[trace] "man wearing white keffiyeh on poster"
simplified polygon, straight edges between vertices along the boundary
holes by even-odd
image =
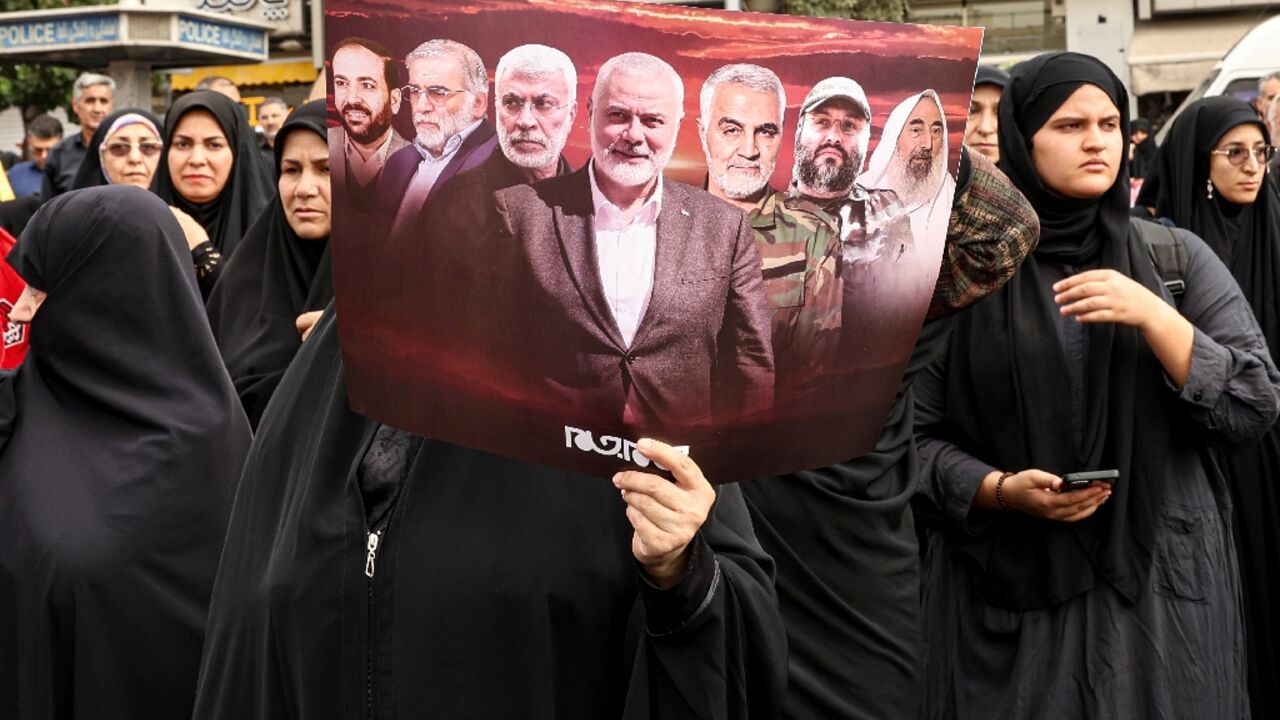
[[[947,171],[947,164],[950,156],[946,120],[938,95],[931,89],[906,98],[890,114],[880,141],[869,162],[867,171],[859,177],[859,184],[868,188],[894,189],[910,216],[917,257],[928,260],[937,256],[933,250],[944,242],[956,182]],[[937,268],[922,268],[931,272]]]

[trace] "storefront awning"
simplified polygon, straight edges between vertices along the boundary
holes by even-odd
[[[1128,61],[1131,69],[1131,89],[1136,96],[1155,92],[1186,91],[1194,89],[1241,37],[1258,23],[1256,13],[1245,16],[1169,18],[1138,22],[1130,46]]]
[[[239,65],[209,66],[194,69],[186,72],[176,71],[171,75],[171,86],[174,91],[184,91],[193,90],[200,80],[207,76],[216,75],[226,77],[240,87],[248,87],[266,85],[311,84],[319,73],[309,59]]]

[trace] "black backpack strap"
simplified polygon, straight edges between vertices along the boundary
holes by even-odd
[[[1185,243],[1170,227],[1157,223],[1140,219],[1131,219],[1131,224],[1137,229],[1147,248],[1149,256],[1162,282],[1173,298],[1176,306],[1186,291],[1185,277],[1188,263],[1188,257]]]

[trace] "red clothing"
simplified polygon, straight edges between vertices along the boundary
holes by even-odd
[[[16,368],[25,357],[28,347],[28,327],[10,322],[9,317],[10,311],[26,287],[26,283],[7,263],[0,260],[0,331],[4,332],[0,338],[0,370]],[[0,258],[5,258],[16,243],[16,238],[0,227]]]

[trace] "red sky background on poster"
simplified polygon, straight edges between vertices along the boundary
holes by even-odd
[[[335,44],[352,34],[374,38],[402,57],[423,41],[448,37],[468,44],[480,54],[491,77],[500,55],[539,36],[539,26],[551,18],[544,10],[555,9],[555,27],[546,27],[546,43],[559,47],[573,59],[578,72],[578,114],[564,154],[575,169],[590,158],[586,104],[599,67],[611,56],[630,51],[648,52],[669,61],[684,78],[686,116],[679,133],[677,147],[665,174],[678,180],[700,185],[706,169],[697,128],[698,92],[705,77],[727,62],[752,61],[770,68],[785,82],[787,94],[784,145],[773,180],[774,187],[785,188],[790,179],[794,131],[800,103],[815,80],[834,75],[850,76],[865,88],[873,112],[872,151],[891,110],[904,98],[929,87],[939,89],[946,113],[952,175],[958,163],[981,29],[865,22],[747,13],[716,12],[661,5],[570,0],[515,2],[500,0],[449,2],[426,0],[347,2],[327,2],[326,58]],[[406,104],[397,117],[397,127],[406,138],[414,136]],[[768,23],[768,38],[759,33],[760,23]]]

